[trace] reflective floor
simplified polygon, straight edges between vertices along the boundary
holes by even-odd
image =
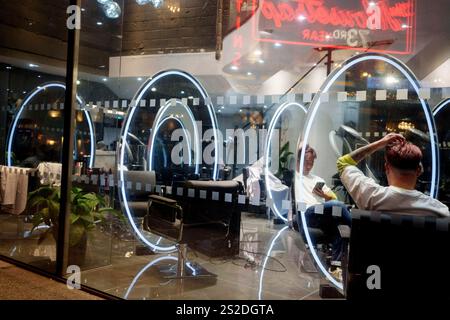
[[[263,215],[242,213],[240,252],[238,257],[230,258],[211,258],[188,248],[185,264],[185,277],[181,279],[176,278],[177,274],[178,256],[176,252],[171,254],[153,254],[146,252],[132,236],[124,234],[116,236],[99,228],[89,236],[88,248],[81,278],[82,284],[121,298],[128,299],[244,299],[252,300],[267,299],[297,300],[302,299],[319,299],[319,287],[320,277],[318,273],[312,272],[314,268],[299,234],[284,225],[275,225]],[[0,245],[0,254],[11,256],[19,260],[43,264],[51,269],[55,259],[54,239],[48,239],[42,244],[38,245],[35,237],[23,239],[7,239],[3,236]],[[0,225],[0,234],[5,236],[7,227],[12,235],[17,229],[13,221],[3,219]]]
[[[242,221],[240,256],[230,259],[210,258],[188,249],[186,268],[188,272],[191,265],[199,265],[216,276],[204,277],[200,276],[181,279],[169,279],[177,274],[177,254],[135,256],[136,243],[132,241],[127,243],[123,241],[113,245],[112,264],[106,267],[88,270],[82,273],[82,280],[84,284],[122,298],[131,299],[248,299],[252,300],[265,299],[318,299],[319,275],[315,273],[306,273],[302,265],[305,261],[305,249],[299,234],[283,226],[274,225],[262,216],[257,217],[252,214],[243,214]]]

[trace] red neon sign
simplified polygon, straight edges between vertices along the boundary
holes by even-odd
[[[414,0],[293,0],[289,1],[273,0],[261,0],[261,13],[258,26],[254,24],[254,36],[258,41],[275,42],[322,47],[330,47],[371,51],[378,51],[401,54],[411,53],[415,31],[415,15]],[[369,48],[371,43],[382,42],[387,40],[393,40],[389,49]],[[259,34],[257,29],[261,30],[270,29],[273,35],[269,38],[262,38]],[[255,9],[257,0],[253,0]]]

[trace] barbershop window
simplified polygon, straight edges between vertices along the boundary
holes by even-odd
[[[307,299],[344,298],[356,288],[347,281],[356,267],[352,249],[351,222],[360,208],[358,200],[341,178],[336,163],[343,156],[393,133],[400,134],[423,154],[414,190],[449,205],[448,126],[450,52],[444,44],[449,41],[448,1],[381,0],[377,1],[235,0],[206,1],[194,0],[81,0],[76,11],[80,17],[79,39],[69,39],[66,25],[68,1],[5,3],[0,22],[0,144],[1,152],[0,255],[68,278],[76,266],[81,272],[82,285],[122,299]],[[72,164],[63,166],[64,116],[67,82],[76,82]],[[386,189],[392,184],[384,149],[373,153],[356,165],[362,174]],[[63,268],[57,271],[59,238],[61,176],[69,175],[70,200]],[[69,63],[77,79],[66,79],[68,40],[78,49],[78,64]],[[366,251],[355,245],[353,251],[362,256]],[[346,250],[336,251],[336,239],[345,240],[338,245]]]

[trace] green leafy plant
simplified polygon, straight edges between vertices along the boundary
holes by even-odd
[[[289,141],[288,141],[280,148],[279,157],[279,166],[276,175],[278,178],[282,178],[283,174],[283,171],[287,169],[289,160],[293,153],[289,151]]]
[[[124,217],[119,212],[111,208],[105,206],[104,198],[94,193],[85,193],[81,188],[71,188],[71,209],[70,220],[69,243],[71,247],[78,245],[87,234],[87,232],[95,228],[95,224],[100,221],[105,220],[109,214]],[[57,240],[58,230],[60,203],[60,188],[48,186],[44,186],[29,194],[28,201],[28,208],[34,212],[32,220],[33,226],[32,232],[43,223],[49,227],[46,231],[42,233],[39,239],[39,244],[51,233],[56,241]]]

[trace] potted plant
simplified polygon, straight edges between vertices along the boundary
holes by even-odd
[[[81,188],[71,188],[71,208],[70,219],[69,242],[69,264],[81,265],[84,263],[87,245],[87,236],[89,231],[95,228],[95,224],[100,221],[105,220],[109,213],[116,215],[120,214],[116,210],[106,207],[103,197],[91,192],[91,193],[84,192]],[[34,212],[31,221],[33,225],[32,232],[41,224],[47,225],[48,229],[40,235],[38,242],[39,244],[46,239],[49,234],[52,234],[55,240],[58,241],[58,230],[60,203],[60,187],[44,186],[30,193],[28,199],[28,208]]]
[[[293,154],[293,153],[289,151],[289,141],[288,141],[280,148],[279,159],[279,165],[277,173],[275,174],[278,178],[282,180],[286,180],[291,179],[291,174],[289,168],[288,170],[288,165],[290,158]]]

